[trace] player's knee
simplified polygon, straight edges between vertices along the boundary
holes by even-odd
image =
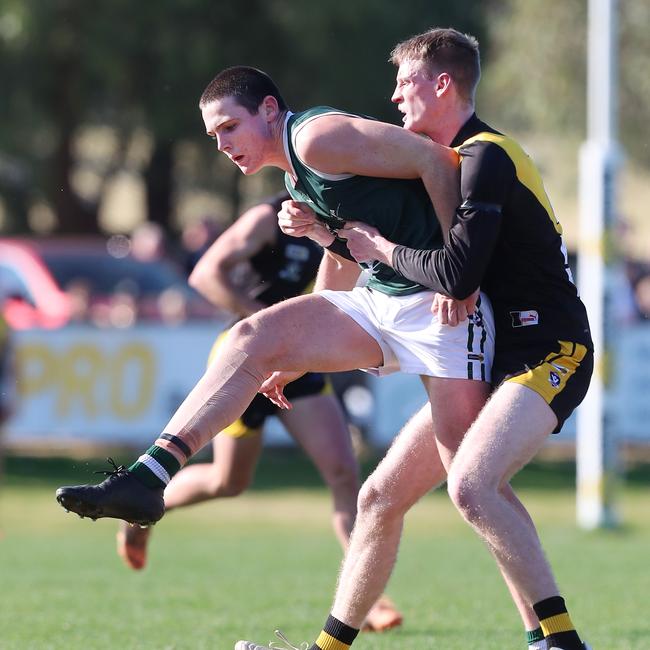
[[[275,369],[275,364],[287,354],[288,348],[284,337],[280,336],[281,332],[273,328],[271,321],[260,317],[256,313],[236,323],[231,329],[228,341],[233,347],[244,351],[258,362],[269,368]]]
[[[324,479],[332,491],[350,491],[357,492],[359,484],[359,474],[357,464],[353,457],[349,460],[343,459],[337,459],[337,461],[323,471]]]
[[[249,488],[252,481],[250,476],[242,474],[234,474],[227,476],[217,476],[210,482],[209,493],[212,498],[226,498],[239,496]]]
[[[388,490],[384,490],[373,481],[371,476],[364,484],[359,492],[357,508],[357,524],[364,519],[371,520],[375,526],[403,517],[404,513],[404,509],[399,507],[399,501],[390,497]]]
[[[481,481],[477,480],[476,477],[468,473],[455,472],[452,468],[448,475],[447,484],[447,488],[450,498],[463,517],[469,522],[475,522],[479,520],[481,516],[482,506],[482,499],[485,495]]]

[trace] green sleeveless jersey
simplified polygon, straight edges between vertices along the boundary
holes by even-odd
[[[286,174],[285,181],[288,190],[294,200],[309,203],[319,217],[331,230],[336,231],[348,221],[361,221],[376,228],[386,238],[392,242],[415,248],[426,249],[441,248],[442,236],[437,218],[423,183],[418,179],[411,180],[380,178],[345,174],[335,175],[320,173],[306,166],[297,156],[293,144],[293,136],[301,126],[311,119],[327,114],[341,114],[363,117],[325,106],[321,106],[288,116],[285,143],[295,175]],[[404,295],[424,290],[423,286],[406,278],[387,265],[377,262],[368,266],[372,275],[367,286],[390,295]]]

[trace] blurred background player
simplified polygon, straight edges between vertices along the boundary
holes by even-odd
[[[213,439],[213,462],[188,465],[178,473],[164,491],[165,511],[212,499],[237,496],[250,486],[262,449],[262,430],[267,416],[277,415],[287,430],[313,462],[331,491],[333,500],[333,527],[339,541],[346,550],[355,519],[359,474],[344,413],[326,378],[320,373],[309,373],[287,386],[286,393],[295,405],[290,411],[281,410],[261,394],[256,396],[242,417]],[[189,279],[189,284],[215,305],[230,312],[239,320],[280,301],[309,291],[322,258],[322,248],[307,238],[296,238],[284,234],[278,226],[277,213],[288,194],[284,193],[248,210],[212,244],[196,265]],[[122,522],[117,537],[117,552],[132,569],[139,570],[145,566],[151,528],[139,528]],[[366,630],[381,631],[401,624],[402,617],[388,598],[382,596],[369,613],[364,626]],[[210,354],[209,363],[219,354],[219,346],[227,335],[226,330],[217,339]]]

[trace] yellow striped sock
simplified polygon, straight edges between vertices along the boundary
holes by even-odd
[[[544,634],[546,637],[550,635],[574,630],[573,624],[568,613],[563,613],[541,620],[540,625]]]
[[[324,631],[322,631],[316,641],[316,646],[322,650],[349,650],[350,645],[342,642],[332,636]]]

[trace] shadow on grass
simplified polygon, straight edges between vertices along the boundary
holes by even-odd
[[[82,460],[62,457],[9,456],[4,460],[4,486],[29,487],[40,487],[82,483],[96,483],[104,478],[95,471],[111,469],[105,457],[100,457]],[[298,449],[266,449],[258,466],[252,489],[258,491],[293,488],[322,489],[323,482],[314,466]],[[514,488],[556,490],[575,489],[575,462],[556,462],[532,462],[513,479]],[[631,468],[624,477],[626,486],[650,488],[650,463]],[[132,450],[111,452],[117,463],[129,464],[137,456]],[[362,477],[367,477],[382,457],[375,456],[363,462],[361,466]]]

